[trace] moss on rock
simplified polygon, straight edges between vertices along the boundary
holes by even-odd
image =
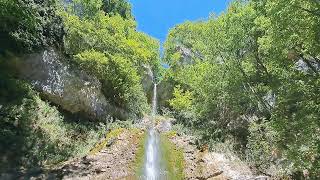
[[[145,147],[146,142],[147,138],[147,133],[146,135],[145,130],[138,138],[137,140],[139,140],[138,145],[139,143],[138,148],[136,152],[136,157],[134,162],[132,166],[135,170],[136,172],[136,176],[139,177],[142,173],[142,169],[144,161]]]
[[[116,129],[112,130],[108,133],[107,132],[105,139],[101,142],[96,145],[90,152],[90,155],[93,155],[99,152],[108,145],[108,143],[119,136],[120,134],[124,132],[125,129],[121,128]]]
[[[172,136],[175,136],[175,132],[169,132],[161,135],[161,148],[162,152],[166,165],[168,174],[167,175],[168,179],[175,180],[179,180],[184,179],[184,172],[185,162],[183,153],[183,149],[182,149],[178,147],[169,140]]]

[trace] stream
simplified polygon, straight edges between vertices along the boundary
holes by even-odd
[[[157,84],[154,84],[153,94],[152,105],[152,125],[148,131],[148,135],[146,144],[145,155],[143,174],[143,179],[150,180],[159,180],[166,179],[165,176],[165,168],[162,162],[163,162],[161,153],[160,142],[160,136],[158,132],[154,127],[154,120],[157,113]]]

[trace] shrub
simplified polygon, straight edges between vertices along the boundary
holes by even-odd
[[[272,126],[270,122],[263,120],[258,121],[254,121],[250,124],[249,129],[249,133],[246,154],[246,158],[249,163],[254,167],[256,167],[258,172],[264,172],[272,176],[277,177],[281,177],[292,173],[290,169],[285,169],[288,167],[289,163],[283,155],[282,150],[277,147],[277,145],[280,139],[279,135]]]
[[[1,127],[0,131],[1,171],[25,168],[24,169],[53,165],[66,160],[72,157],[78,157],[87,154],[93,146],[99,139],[102,136],[103,128],[88,122],[85,123],[69,121],[55,107],[40,99],[39,95],[28,85],[24,82],[11,79],[1,79],[0,95],[1,99],[0,117],[1,117],[0,125]]]
[[[174,90],[173,94],[174,98],[170,100],[169,101],[170,106],[174,108],[175,110],[179,111],[183,110],[187,111],[191,109],[192,103],[192,93],[189,91],[185,91],[184,93],[180,86],[178,86],[174,88]]]
[[[126,110],[132,115],[142,115],[143,112],[146,112],[148,107],[145,95],[144,94],[141,83],[141,79],[139,75],[133,65],[130,61],[120,56],[108,56],[98,52],[94,51],[85,51],[75,56],[76,60],[84,70],[96,76],[102,82],[104,90],[103,91],[108,100],[112,102],[116,106]]]

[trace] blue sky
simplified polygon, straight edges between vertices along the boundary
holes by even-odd
[[[225,10],[230,0],[129,0],[133,7],[133,13],[138,23],[138,30],[146,33],[158,39],[163,43],[170,28],[174,27],[176,25],[184,22],[187,20],[195,21],[193,20],[203,20],[207,18],[210,13],[218,14]]]

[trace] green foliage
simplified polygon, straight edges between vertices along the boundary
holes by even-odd
[[[229,139],[236,139],[240,144],[237,149],[241,154],[245,151],[249,152],[248,160],[254,163],[260,171],[266,171],[269,165],[283,170],[281,175],[296,175],[308,169],[311,178],[319,177],[319,134],[319,78],[319,30],[320,20],[319,11],[320,3],[312,0],[304,1],[262,0],[234,1],[225,13],[218,16],[211,16],[207,22],[187,22],[172,29],[165,44],[165,61],[171,66],[165,81],[181,88],[173,90],[174,98],[169,101],[171,106],[180,122],[192,127],[200,132],[203,139],[209,142],[216,141],[225,141]],[[182,92],[187,92],[192,95],[192,103],[188,102],[189,98]],[[270,160],[275,149],[280,155]],[[265,120],[252,122],[256,118]]]
[[[278,102],[274,112],[271,118],[272,124],[277,132],[278,132],[281,138],[278,142],[278,146],[282,149],[283,154],[294,163],[295,170],[308,169],[315,177],[319,175],[319,161],[320,155],[319,142],[320,144],[319,129],[319,90],[315,87],[319,87],[319,80],[305,81],[299,79],[294,83],[284,84],[279,94]]]
[[[278,132],[272,127],[270,122],[266,121],[253,121],[248,128],[250,133],[248,139],[246,155],[248,161],[261,170],[274,171],[273,173],[279,177],[281,177],[291,173],[294,170],[289,168],[289,162],[284,158],[283,158],[280,150],[277,146],[277,142],[280,140],[280,136]]]
[[[158,56],[159,42],[144,34],[136,31],[135,26],[135,22],[132,20],[127,20],[118,15],[110,17],[102,12],[104,11],[98,11],[90,18],[86,18],[84,19],[72,13],[62,12],[60,13],[63,18],[65,27],[67,31],[67,34],[65,40],[65,44],[66,52],[71,55],[75,55],[86,50],[95,50],[103,53],[106,52],[111,55],[118,54],[129,59],[136,65],[147,64],[147,63],[156,64],[158,60]]]
[[[54,45],[58,46],[62,41],[63,32],[63,28],[61,23],[61,19],[55,13],[59,6],[55,0],[43,0],[39,1],[31,0],[2,0],[0,3],[0,22],[1,26],[0,31],[0,37],[2,42],[0,48],[13,50],[14,51],[30,51]]]
[[[90,18],[94,16],[95,16],[95,14],[99,12],[103,3],[102,4],[102,0],[73,0],[72,3],[72,9],[70,6],[69,9],[70,10],[79,17],[82,18]]]
[[[91,73],[103,81],[104,93],[108,99],[112,102],[118,107],[128,110],[130,113],[139,114],[145,111],[147,107],[145,98],[140,81],[140,77],[137,72],[133,67],[130,61],[124,59],[120,56],[116,57],[114,56],[108,60],[103,54],[94,51],[92,52],[86,51],[82,53],[75,56],[77,61],[81,67]]]
[[[95,77],[101,82],[103,93],[114,109],[110,109],[110,115],[120,119],[134,118],[150,111],[142,84],[142,77],[147,74],[145,67],[150,67],[158,75],[162,69],[159,58],[159,42],[147,35],[136,30],[136,23],[132,17],[130,4],[124,0],[76,0],[72,1],[44,0],[0,0],[0,38],[1,42],[0,53],[10,54],[10,51],[17,53],[32,53],[38,50],[57,45],[67,59],[71,59],[70,65],[75,66]],[[10,67],[15,65],[14,59],[9,63],[0,58],[0,136],[1,170],[20,168],[42,167],[46,165],[52,165],[73,157],[83,156],[89,151],[101,136],[102,127],[85,120],[74,119],[74,116],[57,108],[41,99],[38,93],[33,90],[30,85],[14,78],[19,77],[17,72]],[[112,128],[113,124],[108,124],[106,128]],[[129,125],[122,122],[121,126]]]
[[[55,107],[50,105],[39,98],[38,94],[32,90],[30,86],[25,83],[20,81],[1,78],[1,89],[0,93],[1,97],[0,104],[0,124],[1,128],[0,133],[1,164],[0,171],[14,170],[17,168],[32,168],[53,165],[66,160],[71,157],[79,157],[88,153],[101,136],[103,128],[87,122],[84,123],[68,121]]]
[[[174,99],[172,99],[169,101],[170,105],[171,106],[176,110],[180,111],[183,110],[190,110],[192,103],[192,96],[191,92],[187,91],[186,92],[182,92],[181,88],[179,86],[175,88],[173,93]]]
[[[64,4],[65,8],[60,8],[58,3],[54,0],[46,1],[2,1],[5,8],[1,11],[0,18],[4,25],[2,36],[3,34],[10,43],[25,43],[20,45],[30,50],[37,48],[43,48],[53,44],[55,40],[61,40],[62,34],[56,33],[54,28],[62,27],[66,30],[64,38],[64,48],[67,54],[75,57],[76,61],[84,57],[88,57],[89,51],[93,53],[101,53],[109,60],[109,64],[98,66],[106,70],[92,73],[95,69],[88,66],[81,65],[88,73],[98,76],[106,88],[106,92],[111,101],[133,114],[140,114],[145,111],[147,106],[140,80],[142,75],[145,75],[144,65],[149,65],[155,70],[159,71],[161,66],[159,62],[159,42],[142,33],[136,31],[134,19],[129,18],[130,5],[125,1],[107,1],[97,0],[93,1],[79,0]],[[14,41],[9,38],[15,37]],[[107,10],[107,15],[103,10]],[[50,42],[45,41],[54,40]],[[16,49],[23,49],[22,47]],[[119,75],[113,73],[120,73]]]
[[[206,24],[202,22],[193,23],[189,22],[180,25],[170,31],[167,39],[164,45],[165,51],[164,61],[169,64],[171,69],[175,69],[187,64],[195,61],[201,59],[204,52],[205,46],[203,41],[200,39],[205,38],[203,29],[206,29]],[[190,55],[183,53],[183,51],[188,49],[190,50]],[[190,57],[191,54],[192,58]]]
[[[64,52],[73,58],[75,63],[71,63],[78,65],[89,74],[96,75],[103,85],[105,95],[112,104],[124,114],[129,114],[133,116],[140,115],[144,112],[148,111],[147,101],[141,83],[141,77],[147,75],[145,65],[150,66],[155,71],[160,72],[161,66],[159,59],[159,42],[144,34],[136,31],[136,25],[133,18],[129,18],[130,6],[127,1],[77,0],[70,2],[62,2],[54,0],[46,1],[36,1],[30,0],[26,1],[18,0],[11,1],[3,0],[1,5],[6,8],[1,8],[0,15],[0,19],[3,27],[0,31],[0,37],[9,43],[3,43],[3,49],[8,50],[12,49],[20,51],[33,51],[60,43],[63,47]],[[121,118],[128,116],[124,115]]]
[[[116,15],[118,14],[125,19],[129,19],[133,18],[131,12],[131,7],[128,1],[126,0],[103,0],[103,5],[102,7],[105,12],[110,15]]]
[[[149,65],[155,69],[159,68],[159,42],[142,33],[136,32],[135,27],[135,22],[131,19],[124,19],[118,15],[110,16],[106,15],[103,11],[99,10],[93,14],[89,14],[87,18],[83,18],[71,12],[61,12],[67,33],[65,39],[65,46],[66,52],[74,57],[74,61],[85,71],[95,76],[102,82],[104,89],[104,93],[110,102],[111,102],[117,107],[126,111],[132,115],[142,115],[142,113],[148,111],[147,101],[141,83],[141,76],[145,74],[145,70],[143,65]],[[81,7],[89,6],[86,1],[80,1],[75,3],[78,4],[82,2]]]

